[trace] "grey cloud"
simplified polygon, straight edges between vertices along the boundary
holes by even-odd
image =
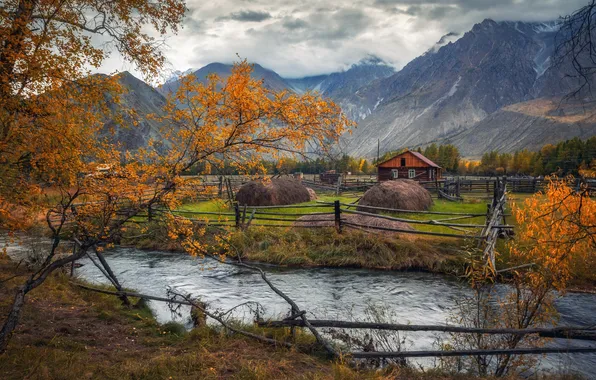
[[[308,23],[305,21],[299,18],[294,18],[286,17],[282,20],[282,24],[285,29],[292,30],[302,29],[307,27]]]
[[[221,20],[231,20],[243,22],[261,22],[271,18],[271,14],[267,12],[247,10],[243,10],[241,11],[232,13],[225,17],[218,18]]]

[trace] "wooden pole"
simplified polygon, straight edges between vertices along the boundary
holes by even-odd
[[[240,229],[241,225],[241,219],[239,207],[238,202],[234,203],[235,224],[236,229]]]
[[[105,259],[102,253],[96,249],[95,250],[96,256],[97,256],[101,264],[104,268],[106,272],[119,292],[122,292],[122,287],[118,280]],[[130,302],[125,294],[124,294],[120,296],[120,298],[125,306],[130,306]]]
[[[596,352],[596,347],[571,347],[567,348],[529,348],[482,350],[469,350],[447,351],[414,351],[392,352],[355,352],[351,354],[352,357],[361,359],[370,358],[395,358],[418,357],[445,357],[468,356],[513,355],[539,354],[556,353],[589,353]]]
[[[341,214],[340,201],[335,199],[334,204],[335,226],[337,233],[341,233],[342,232],[341,221]]]
[[[524,329],[502,328],[481,328],[446,325],[424,325],[402,324],[350,321],[322,320],[308,320],[313,327],[327,327],[331,328],[389,330],[392,331],[430,331],[460,333],[485,334],[501,334],[518,335],[541,334],[565,334],[570,332],[585,331],[596,332],[596,326],[587,327],[583,326],[564,326],[548,328],[530,328]],[[286,320],[277,321],[260,322],[258,326],[267,327],[284,327],[297,326],[302,327],[304,323],[300,320]]]

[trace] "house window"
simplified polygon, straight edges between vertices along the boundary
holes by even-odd
[[[416,175],[416,170],[414,169],[409,169],[408,173],[408,177],[410,178],[414,178]]]
[[[392,179],[397,179],[399,175],[399,173],[397,169],[392,169],[391,174]]]
[[[406,166],[406,158],[401,158],[400,163],[401,166],[404,167]]]

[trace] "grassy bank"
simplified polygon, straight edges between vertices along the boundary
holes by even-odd
[[[460,273],[465,265],[464,256],[459,252],[459,243],[449,239],[437,240],[416,239],[415,240],[359,231],[348,230],[341,234],[336,233],[333,228],[319,229],[289,229],[282,232],[261,228],[257,228],[233,234],[231,241],[245,259],[291,266],[315,266],[348,267],[401,270],[425,270],[446,273]]]
[[[393,234],[376,231],[366,232],[346,228],[340,235],[333,228],[313,229],[292,227],[292,222],[267,221],[280,227],[258,227],[259,220],[252,224],[247,231],[239,231],[231,230],[231,241],[235,250],[231,254],[241,253],[242,257],[248,260],[264,262],[288,266],[304,266],[353,267],[400,270],[422,270],[446,273],[462,273],[465,269],[466,256],[462,253],[470,242],[456,238],[402,234]],[[162,225],[154,223],[143,226],[147,229],[141,232],[139,228],[130,228],[123,239],[122,244],[146,249],[182,251],[181,247],[167,238],[167,233]],[[454,203],[436,199],[430,211],[449,212],[484,213],[487,205],[479,202]],[[310,208],[279,208],[266,211],[287,215],[289,219],[296,219],[295,213],[304,214],[333,211],[332,207],[327,209],[313,201],[301,204],[301,206],[314,206]],[[215,200],[183,205],[180,210],[210,212],[231,212],[229,205],[221,201]],[[411,224],[416,230],[434,232],[464,234],[444,226]],[[404,213],[391,215],[407,219],[422,220],[448,218],[450,216]],[[320,201],[331,202],[337,199],[344,203],[352,203],[354,198],[329,195],[319,197]],[[484,216],[462,220],[462,223],[484,224]],[[222,231],[214,227],[209,227],[207,235],[204,239],[209,239]]]
[[[465,242],[458,239],[434,237],[428,238],[413,238],[407,235],[383,234],[347,229],[339,234],[332,228],[309,229],[305,228],[274,228],[252,227],[245,231],[230,230],[231,256],[235,256],[240,252],[242,259],[286,266],[315,267],[343,267],[400,270],[421,270],[440,273],[455,274],[462,274],[466,267]],[[143,234],[136,228],[130,228],[122,241],[122,245],[151,250],[183,251],[178,243],[169,240],[164,226],[156,223],[147,226]],[[211,240],[222,231],[214,228],[209,230],[203,240]]]

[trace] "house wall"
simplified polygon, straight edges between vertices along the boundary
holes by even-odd
[[[380,182],[394,179],[392,175],[393,170],[398,170],[398,179],[409,179],[409,170],[411,169],[415,170],[416,175],[413,179],[419,181],[433,181],[442,177],[442,169],[429,166],[428,164],[409,152],[406,152],[378,165],[378,181]],[[405,158],[405,166],[402,166],[402,158]],[[435,172],[432,175],[431,172]]]
[[[441,179],[441,169],[428,167],[423,168],[411,167],[398,167],[394,168],[388,167],[378,167],[378,181],[380,182],[394,179],[392,175],[392,170],[395,169],[398,171],[398,179],[409,179],[409,170],[411,169],[415,170],[416,175],[413,179],[419,181],[430,181],[436,179],[434,178],[431,179],[430,171],[434,169],[438,180]]]

